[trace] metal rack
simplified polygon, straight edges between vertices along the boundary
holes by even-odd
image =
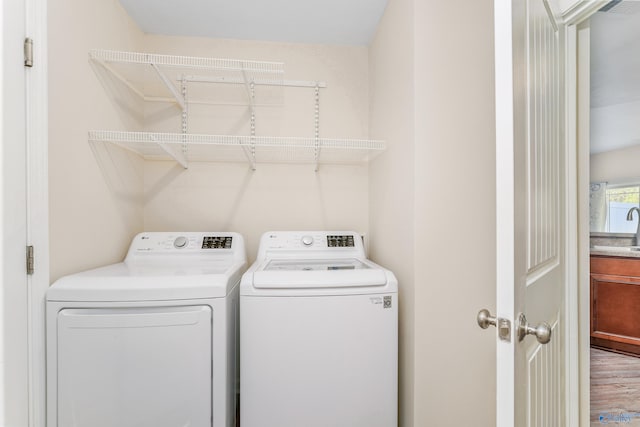
[[[191,161],[247,161],[254,171],[257,163],[314,163],[316,172],[319,165],[331,163],[346,164],[366,162],[386,148],[383,141],[320,138],[320,90],[327,87],[326,82],[316,81],[284,80],[284,63],[181,56],[103,50],[91,50],[88,55],[91,61],[127,87],[145,102],[174,102],[181,110],[181,133],[137,132],[106,131],[96,130],[89,132],[89,141],[111,143],[135,152],[145,159],[154,160],[174,159],[186,169]],[[193,83],[244,85],[246,94],[245,104],[250,110],[250,136],[189,134],[189,103],[211,103],[213,100],[192,100],[188,95],[188,86]],[[313,137],[269,137],[256,135],[256,86],[297,87],[313,89],[315,106]]]

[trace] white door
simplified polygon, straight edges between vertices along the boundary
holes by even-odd
[[[563,62],[563,37],[547,0],[495,0],[496,81],[497,229],[497,318],[509,321],[511,328],[505,339],[497,339],[497,426],[562,426],[566,424],[565,391],[565,312],[564,301],[566,277],[565,242],[566,219],[565,176],[567,157],[565,151],[563,100],[564,89]],[[532,327],[541,326],[537,331],[538,336],[519,336],[519,316],[522,312]],[[546,345],[542,343],[546,332],[544,326],[550,327],[551,339]]]
[[[0,386],[0,425],[24,427],[28,425],[29,398],[28,391],[28,360],[27,279],[25,266],[26,230],[26,155],[25,68],[23,64],[23,42],[25,35],[25,2],[18,0],[3,0],[0,7],[2,34],[2,59],[0,75],[2,98],[1,117],[0,172],[0,267],[1,277],[0,300]]]
[[[212,379],[213,337],[212,328],[213,314],[211,306],[197,306],[116,308],[68,308],[52,313],[48,349],[49,386],[48,413],[48,427],[90,426],[95,427],[130,427],[143,426],[166,427],[210,427],[212,423]]]

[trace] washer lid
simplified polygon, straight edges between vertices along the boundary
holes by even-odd
[[[269,261],[262,270],[256,271],[253,275],[253,287],[258,288],[270,289],[315,288],[337,288],[383,286],[387,284],[387,277],[384,270],[370,265],[360,260],[351,258],[342,259],[318,259],[308,260],[278,259]]]
[[[63,277],[54,283],[47,292],[47,301],[75,301],[96,302],[111,301],[115,302],[136,301],[179,300],[225,297],[238,281],[246,264],[232,259],[220,259],[194,260],[156,259],[152,261],[131,263],[124,262]]]

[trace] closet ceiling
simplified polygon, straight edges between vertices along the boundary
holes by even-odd
[[[591,77],[591,153],[598,153],[640,144],[640,1],[623,1],[607,12],[598,12],[591,19],[590,25],[591,43]]]
[[[388,0],[161,0],[119,0],[124,8],[145,33],[169,35],[207,37],[229,39],[258,40],[299,43],[351,45],[368,45],[372,38],[386,6]]]

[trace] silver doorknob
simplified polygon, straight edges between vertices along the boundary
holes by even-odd
[[[497,319],[493,315],[492,317],[490,313],[487,309],[483,309],[478,312],[477,318],[477,322],[479,326],[483,329],[487,329],[490,326],[496,326]]]
[[[546,322],[542,322],[535,327],[529,325],[525,316],[523,313],[520,313],[518,320],[518,337],[519,341],[522,341],[526,335],[535,335],[539,343],[546,344],[550,342],[551,337],[552,333],[551,328]]]

